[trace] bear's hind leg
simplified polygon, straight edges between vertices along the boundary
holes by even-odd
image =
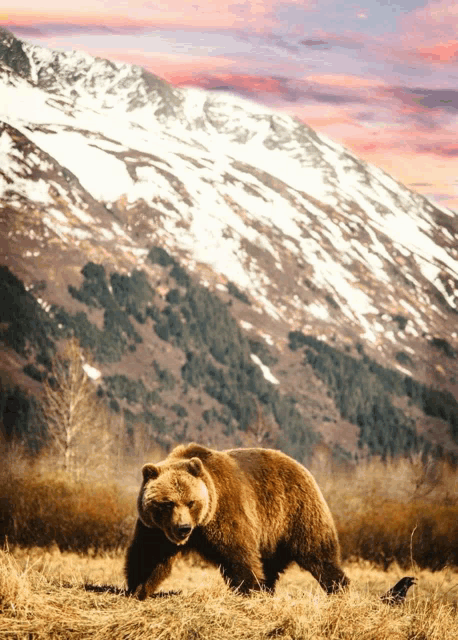
[[[272,594],[274,593],[276,584],[280,575],[291,563],[292,559],[284,553],[277,553],[277,555],[273,557],[263,559],[263,569],[265,578],[263,588]]]
[[[294,559],[300,567],[310,572],[327,594],[332,594],[344,589],[349,585],[349,580],[342,569],[340,563],[340,551],[337,536],[335,535],[316,543],[314,546],[308,544],[304,544],[303,537],[301,537],[302,544],[296,546],[293,555]]]
[[[313,576],[327,594],[334,594],[346,588],[349,584],[349,579],[337,563],[323,561],[322,563],[318,563],[304,568],[308,569]]]

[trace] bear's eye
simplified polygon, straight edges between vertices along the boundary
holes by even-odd
[[[195,504],[195,503],[196,502],[192,500],[190,501],[189,501],[187,505],[189,509],[190,508]]]
[[[175,505],[176,504],[172,501],[164,501],[160,503],[161,507],[168,509],[170,509],[174,507]]]

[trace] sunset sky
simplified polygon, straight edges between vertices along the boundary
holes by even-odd
[[[331,0],[255,0],[251,2],[219,0],[162,1],[124,0],[82,0],[74,5],[76,9],[63,9],[62,0],[0,0],[0,23],[19,37],[50,48],[83,50],[101,57],[138,64],[176,85],[191,85],[229,90],[299,117],[312,127],[346,146],[360,156],[384,169],[413,189],[458,212],[458,4],[453,0],[372,0],[343,3]]]

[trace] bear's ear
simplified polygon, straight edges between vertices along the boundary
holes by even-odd
[[[156,479],[158,477],[159,473],[159,469],[156,465],[149,463],[148,463],[144,465],[142,469],[143,479],[145,482],[152,479]]]
[[[199,458],[195,457],[194,457],[189,460],[187,464],[187,468],[190,474],[196,477],[200,476],[202,474],[203,470],[203,466],[202,462]]]

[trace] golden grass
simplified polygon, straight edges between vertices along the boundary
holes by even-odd
[[[149,599],[143,602],[114,593],[86,591],[85,585],[106,584],[123,587],[122,555],[92,557],[39,549],[0,552],[0,638],[19,640],[41,639],[142,640],[265,640],[272,638],[311,640],[337,639],[342,640],[439,640],[455,638],[458,627],[458,573],[448,570],[434,573],[423,571],[417,573],[418,585],[410,591],[406,603],[398,607],[389,607],[381,602],[379,596],[402,576],[402,572],[396,567],[386,573],[361,563],[348,565],[346,569],[353,585],[347,594],[327,597],[310,575],[296,567],[291,568],[280,580],[276,595],[257,594],[251,597],[237,595],[227,589],[217,570],[198,562],[178,560],[171,575],[163,585],[163,590],[182,589],[181,595]]]

